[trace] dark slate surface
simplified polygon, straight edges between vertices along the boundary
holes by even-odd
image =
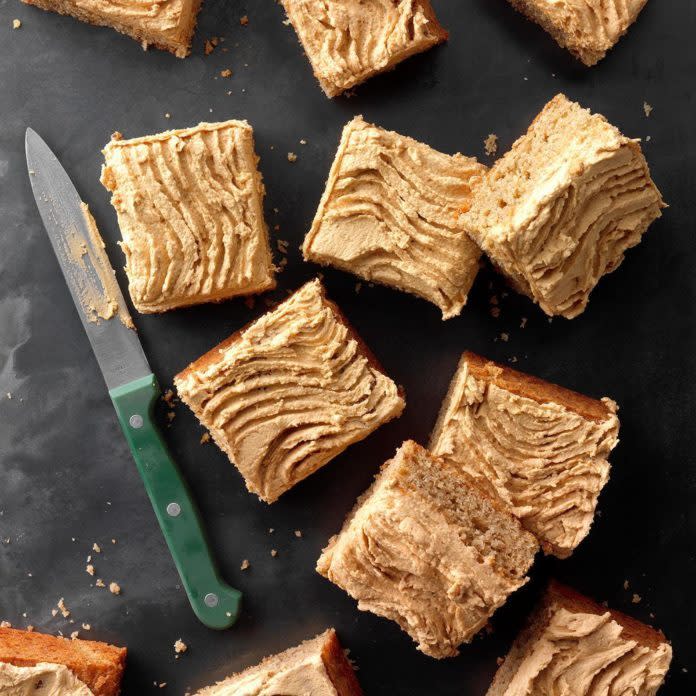
[[[367,694],[483,695],[497,666],[547,577],[552,575],[662,628],[674,643],[675,658],[666,696],[696,692],[693,589],[696,561],[693,308],[696,288],[693,211],[694,96],[696,4],[651,1],[629,34],[601,65],[588,71],[501,1],[434,2],[452,40],[360,88],[354,97],[328,101],[321,92],[277,3],[206,0],[191,57],[183,61],[157,51],[146,53],[128,38],[6,0],[0,0],[0,533],[0,620],[68,634],[84,621],[93,626],[90,636],[130,647],[124,694],[184,693],[334,625],[360,666],[360,676]],[[237,627],[219,635],[200,626],[190,611],[31,198],[23,160],[23,129],[31,124],[55,150],[95,213],[120,280],[124,281],[115,215],[98,180],[102,147],[115,129],[130,137],[234,116],[253,123],[267,189],[267,218],[290,243],[289,264],[274,300],[313,276],[317,269],[301,262],[298,247],[315,211],[343,123],[357,113],[449,152],[459,151],[484,158],[483,138],[495,131],[505,151],[547,100],[560,90],[605,115],[626,133],[641,138],[654,175],[670,207],[617,272],[601,281],[585,314],[573,321],[549,321],[528,301],[512,293],[503,300],[500,320],[488,314],[488,298],[506,288],[490,271],[482,273],[463,316],[443,324],[435,307],[385,288],[354,290],[356,279],[336,271],[326,271],[327,288],[393,376],[406,387],[409,405],[403,417],[354,447],[270,508],[246,493],[239,475],[215,446],[198,444],[202,429],[182,405],[166,437],[200,504],[225,576],[245,593],[245,609]],[[313,572],[318,552],[381,464],[407,436],[425,443],[460,352],[467,348],[502,361],[516,356],[522,369],[594,396],[610,395],[621,404],[621,440],[592,534],[569,561],[540,560],[534,570],[534,581],[495,616],[492,635],[479,637],[455,659],[439,663],[418,653],[394,624],[357,611],[353,601]],[[153,367],[165,389],[183,366],[264,310],[262,301],[250,310],[242,300],[154,316],[134,316]],[[103,551],[93,555],[98,577],[122,584],[119,598],[95,587],[83,567],[94,541]],[[203,57],[203,39],[223,34],[227,51]],[[65,598],[76,624],[50,614],[60,596]],[[175,662],[173,644],[181,637],[191,648]],[[231,80],[217,77],[227,66],[235,72]],[[649,119],[643,112],[644,100],[655,106]],[[245,557],[253,567],[242,574],[238,566]],[[9,28],[15,16],[23,21],[20,31]],[[295,164],[287,162],[287,151],[299,154]]]

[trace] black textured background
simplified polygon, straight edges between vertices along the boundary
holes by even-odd
[[[367,694],[481,696],[546,578],[551,575],[663,629],[674,645],[675,657],[665,695],[696,693],[693,590],[696,566],[694,386],[694,151],[695,3],[652,0],[619,46],[598,66],[588,71],[500,0],[434,1],[451,41],[360,87],[354,97],[329,101],[320,91],[280,6],[271,1],[205,0],[191,58],[182,61],[158,51],[145,53],[130,39],[7,0],[0,0],[0,539],[0,619],[66,634],[88,621],[94,629],[87,636],[129,646],[125,696],[162,692],[181,695],[334,625],[360,667],[359,675]],[[199,445],[201,428],[183,405],[165,436],[196,494],[226,578],[246,594],[243,616],[235,628],[219,635],[198,625],[186,601],[31,197],[23,156],[23,132],[29,124],[53,147],[93,211],[125,288],[115,215],[98,180],[102,147],[115,129],[131,137],[210,120],[245,117],[253,124],[267,188],[266,212],[274,237],[290,240],[289,263],[272,298],[279,299],[318,271],[302,261],[298,248],[312,218],[343,124],[356,113],[447,151],[484,157],[483,141],[490,132],[499,134],[502,153],[548,100],[560,90],[606,116],[629,135],[643,138],[648,161],[670,207],[616,273],[602,280],[583,316],[550,322],[528,301],[512,293],[502,300],[499,320],[489,314],[488,300],[506,288],[490,271],[482,272],[463,315],[444,324],[434,306],[379,286],[355,292],[356,278],[327,270],[327,288],[408,396],[404,417],[382,428],[269,507],[247,493],[237,472],[213,444]],[[532,582],[493,618],[493,634],[479,636],[458,658],[439,662],[419,654],[394,624],[356,610],[354,602],[312,570],[320,550],[381,464],[405,437],[426,441],[461,350],[467,348],[501,361],[517,356],[519,368],[593,396],[611,395],[621,405],[621,439],[592,533],[569,561],[539,560]],[[134,316],[148,356],[165,389],[178,370],[265,309],[260,300],[252,310],[240,300],[153,316]],[[94,541],[103,547],[94,560],[99,577],[122,584],[121,597],[95,588],[83,567]],[[222,34],[226,51],[203,56],[203,39]],[[50,611],[61,596],[72,611],[73,625]],[[176,662],[172,645],[180,637],[191,649]],[[229,80],[218,77],[229,66],[235,73]],[[10,29],[14,17],[23,20],[21,30]],[[646,119],[644,100],[655,108]],[[252,569],[239,572],[244,557]]]

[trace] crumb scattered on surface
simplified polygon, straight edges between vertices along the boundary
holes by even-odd
[[[491,156],[496,154],[498,149],[498,137],[496,134],[490,133],[484,142],[484,146],[486,155]]]
[[[8,621],[4,620],[0,622],[0,628],[11,628],[12,626],[12,624]]]
[[[528,319],[527,317],[523,317],[521,318],[520,327],[522,329],[524,329],[527,324]]]
[[[79,635],[79,631],[75,630],[70,634],[70,638],[73,640],[77,639]]]
[[[279,252],[283,254],[287,254],[288,252],[289,244],[288,240],[278,239],[276,243],[278,248]]]
[[[220,71],[220,76],[224,78],[230,78],[232,75],[232,70],[228,68],[227,68]]]
[[[302,145],[306,145],[307,143],[306,139],[302,138],[304,139],[300,139],[299,143]]]
[[[170,119],[171,118],[171,114],[168,112],[164,114],[164,116],[166,119]]]
[[[16,30],[17,29],[19,29],[22,25],[22,24],[21,20],[17,19],[13,19],[12,24],[12,28]]]
[[[490,308],[490,314],[495,318],[499,318],[500,314],[500,308],[496,306],[494,306]]]
[[[633,593],[632,600],[631,600],[633,604],[637,604],[641,602],[642,600],[641,596],[635,593]]]
[[[272,549],[271,552],[271,556],[275,558],[278,554],[277,550],[276,549]]]
[[[106,586],[105,585],[104,581],[100,578],[98,578],[95,582],[95,586],[98,587],[102,588]]]
[[[169,407],[169,408],[173,408],[176,401],[176,395],[172,388],[168,388],[164,393],[161,398]]]
[[[500,334],[500,339],[504,342],[508,342],[509,340],[509,334],[504,332]]]
[[[200,439],[200,444],[204,444],[210,441],[211,437],[209,432],[205,431],[202,435]]]
[[[58,609],[61,613],[64,618],[65,618],[69,617],[71,613],[69,609],[65,606],[64,598],[60,598],[57,604]]]
[[[300,538],[302,538],[303,535],[301,530],[295,530],[294,535],[295,533],[295,537]]]
[[[288,152],[287,154],[287,158],[289,162],[293,163],[297,161],[297,155],[293,152]]]
[[[101,553],[101,549],[99,545],[95,542],[92,547],[92,550],[97,553]]]
[[[92,576],[95,574],[95,569],[93,565],[91,564],[87,564],[85,569],[86,573]]]
[[[112,581],[109,585],[109,590],[112,594],[117,595],[121,594],[121,589],[118,583]]]
[[[643,105],[643,109],[646,117],[650,117],[651,114],[653,110],[653,107],[646,101],[644,101]]]
[[[186,643],[180,638],[174,642],[174,650],[177,656],[187,651],[188,647]]]
[[[629,582],[626,578],[626,580],[624,580],[623,587],[624,590],[628,590],[629,586]]]
[[[241,16],[239,22],[241,26],[247,26],[249,23],[249,19],[248,15]]]
[[[269,528],[268,532],[269,534],[273,534],[275,530],[273,529],[275,528]]]
[[[88,623],[82,623],[82,629],[86,631],[90,631],[91,629],[91,625]]]
[[[244,559],[241,564],[240,568],[242,571],[247,570],[250,566],[250,562],[247,560],[249,559]]]

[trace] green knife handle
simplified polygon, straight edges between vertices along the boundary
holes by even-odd
[[[230,627],[238,617],[242,593],[222,582],[215,566],[199,515],[184,480],[166,446],[152,416],[154,403],[161,393],[153,374],[109,391],[118,417],[182,581],[193,610],[202,623],[211,628],[222,629]]]

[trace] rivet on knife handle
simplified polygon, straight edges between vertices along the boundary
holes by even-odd
[[[152,418],[153,405],[160,392],[153,374],[113,389],[110,392],[119,420],[137,465],[192,607],[199,619],[209,628],[224,629],[232,625],[238,616],[241,602],[241,593],[223,582],[220,578],[212,557],[199,516],[185,483]]]

